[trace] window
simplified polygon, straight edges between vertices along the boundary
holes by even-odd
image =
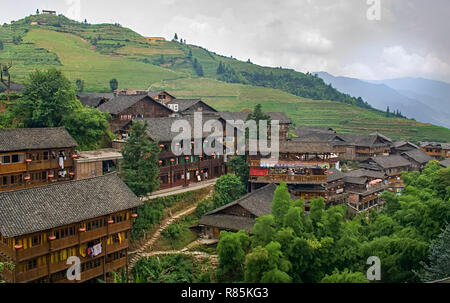
[[[32,239],[32,247],[35,246],[37,246],[41,244],[41,235],[35,235],[37,236],[33,236]]]
[[[173,104],[173,110],[176,112],[178,112],[179,108],[179,105],[177,104]]]
[[[43,160],[49,160],[49,152],[44,152],[43,155]]]
[[[28,261],[27,266],[27,270],[31,270],[36,268],[37,266],[37,259],[33,259],[33,260]]]
[[[16,163],[20,162],[20,155],[16,154],[14,155],[12,155],[12,163]]]
[[[2,164],[10,164],[11,162],[11,156],[7,155],[8,156],[2,156]]]

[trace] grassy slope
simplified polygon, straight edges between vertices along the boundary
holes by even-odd
[[[284,111],[298,125],[330,126],[342,132],[372,132],[378,130],[396,139],[450,141],[450,130],[440,127],[404,119],[386,118],[380,113],[332,101],[317,101],[306,99],[278,90],[247,85],[233,84],[216,81],[216,71],[219,61],[229,64],[237,71],[265,72],[303,74],[290,70],[263,67],[217,55],[199,47],[172,42],[159,42],[149,43],[145,39],[129,29],[107,24],[93,25],[84,25],[64,18],[52,16],[30,16],[11,27],[0,27],[0,38],[4,43],[5,49],[0,54],[0,59],[14,58],[14,80],[19,81],[23,80],[28,72],[36,68],[58,67],[62,69],[71,80],[79,78],[85,80],[85,91],[109,91],[109,79],[118,78],[120,88],[145,89],[152,83],[152,88],[162,88],[170,90],[180,97],[200,97],[218,109],[235,111],[251,107],[260,102],[266,111]],[[190,50],[200,63],[207,78],[196,78],[191,62],[187,56]],[[22,35],[24,42],[18,45],[11,43],[13,35]],[[48,25],[30,25],[26,22],[38,20],[43,18],[47,21]],[[91,45],[93,38],[98,38],[97,47]],[[162,54],[164,58],[164,64],[158,64]]]

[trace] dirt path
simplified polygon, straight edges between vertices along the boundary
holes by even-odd
[[[205,181],[198,183],[192,183],[187,187],[180,186],[169,189],[157,191],[148,196],[143,199],[143,201],[151,200],[156,198],[161,197],[169,196],[183,193],[191,191],[195,191],[215,184],[217,180],[218,179],[212,179],[210,180]]]
[[[200,201],[199,201],[192,205],[188,208],[181,211],[171,216],[163,221],[160,226],[147,242],[138,249],[132,252],[129,252],[130,258],[129,265],[132,269],[136,263],[140,258],[144,257],[149,253],[145,253],[146,250],[153,245],[154,245],[161,235],[161,232],[166,229],[166,228],[177,220],[182,217],[190,214],[195,211],[197,206]],[[211,189],[210,193],[203,199],[207,198],[212,195],[213,189]],[[181,251],[186,250],[185,248]]]
[[[209,259],[211,264],[217,266],[218,264],[218,259],[217,255],[211,255],[204,252],[194,251],[187,251],[183,249],[184,250],[174,251],[158,251],[147,253],[142,254],[142,257],[145,258],[153,256],[161,255],[182,254],[192,256],[196,259]]]

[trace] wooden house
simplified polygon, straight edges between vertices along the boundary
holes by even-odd
[[[219,239],[221,230],[236,232],[240,230],[243,230],[250,233],[257,218],[271,213],[270,205],[272,202],[276,185],[274,184],[269,184],[244,196],[239,199],[224,206],[214,210],[206,214],[200,219],[198,225],[194,227],[200,230],[203,237],[209,239]]]
[[[0,204],[2,208],[0,215],[0,260],[14,263],[14,270],[6,269],[0,274],[6,282],[54,282],[58,283],[79,282],[100,278],[106,281],[111,271],[127,268],[129,238],[133,220],[136,216],[136,208],[143,204],[120,179],[115,173],[100,177],[55,184],[39,187],[0,193]],[[72,264],[67,265],[67,259],[72,256],[78,257],[81,263],[81,280],[71,282],[67,278],[67,270]]]
[[[44,128],[0,129],[0,192],[49,184],[57,182],[72,180],[75,176],[74,165],[74,161],[77,157],[75,150],[77,144],[63,126],[58,128]]]
[[[165,105],[169,102],[177,98],[166,91],[165,90],[155,91],[150,90],[146,93],[148,93],[148,97],[149,96],[153,99]]]
[[[388,190],[389,187],[390,186],[380,179],[370,181],[370,179],[366,177],[356,177],[346,176],[344,179],[346,191],[348,195],[347,202],[350,211],[357,213],[373,209],[378,209],[384,205],[384,201],[379,197],[384,191]]]
[[[410,149],[412,150],[405,151],[401,153],[402,158],[403,157],[411,163],[411,170],[416,171],[422,171],[428,162],[429,162],[435,159],[419,149]]]
[[[450,158],[450,143],[430,142],[420,142],[420,149],[426,153],[430,156],[437,160],[441,160],[441,158]]]
[[[112,118],[110,122],[111,130],[118,135],[122,134],[126,128],[131,122],[131,120],[136,118],[165,117],[169,117],[175,113],[169,108],[157,101],[147,95],[118,95],[97,107],[98,109],[103,112],[111,114]]]
[[[180,115],[192,115],[196,112],[201,112],[206,114],[210,114],[217,113],[215,109],[199,99],[173,99],[173,100],[165,103],[165,105],[171,109],[176,113]]]

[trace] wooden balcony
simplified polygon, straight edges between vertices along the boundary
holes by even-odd
[[[68,268],[73,265],[67,265],[67,260],[65,260],[60,262],[54,263],[49,265],[50,273],[51,274],[64,270],[68,269]]]
[[[76,235],[68,237],[65,238],[52,241],[49,241],[50,245],[50,250],[53,251],[63,249],[65,248],[75,246],[73,245],[78,244],[78,236]]]
[[[6,245],[7,244],[1,243],[0,244],[0,255],[5,255],[3,256],[8,257],[12,259],[14,257],[14,253],[13,249]]]
[[[34,280],[44,277],[48,275],[48,265],[44,265],[31,270],[30,270],[26,272],[17,273],[16,278],[16,283],[33,281]]]
[[[25,163],[14,163],[12,164],[0,164],[0,174],[5,174],[18,173],[23,172],[27,170],[27,164]]]
[[[131,229],[132,225],[130,220],[127,221],[125,221],[117,223],[112,224],[108,226],[109,235],[114,234]]]
[[[129,241],[130,240],[126,239],[121,242],[123,243],[114,243],[110,245],[106,245],[106,253],[108,254],[125,249],[129,246]]]
[[[125,267],[127,264],[127,258],[121,258],[108,263],[106,263],[106,272],[111,272],[118,269]]]
[[[23,249],[16,250],[17,257],[16,261],[19,262],[25,260],[30,259],[47,254],[49,250],[49,246],[48,243],[46,244],[40,245],[25,249],[21,248]]]
[[[365,203],[369,202],[378,198],[378,195],[374,194],[367,196],[362,198],[360,202],[361,203]]]
[[[95,268],[87,270],[81,273],[81,280],[77,281],[76,280],[70,281],[65,278],[56,282],[57,283],[81,283],[94,278],[102,278],[103,274],[103,262],[101,262],[101,265]]]
[[[325,175],[268,175],[266,176],[250,176],[249,182],[254,183],[277,183],[284,182],[292,184],[319,184],[326,183],[327,179]]]
[[[80,233],[79,234],[80,239],[80,243],[88,242],[94,240],[94,239],[98,239],[102,237],[107,235],[107,228],[106,226],[97,229]]]

